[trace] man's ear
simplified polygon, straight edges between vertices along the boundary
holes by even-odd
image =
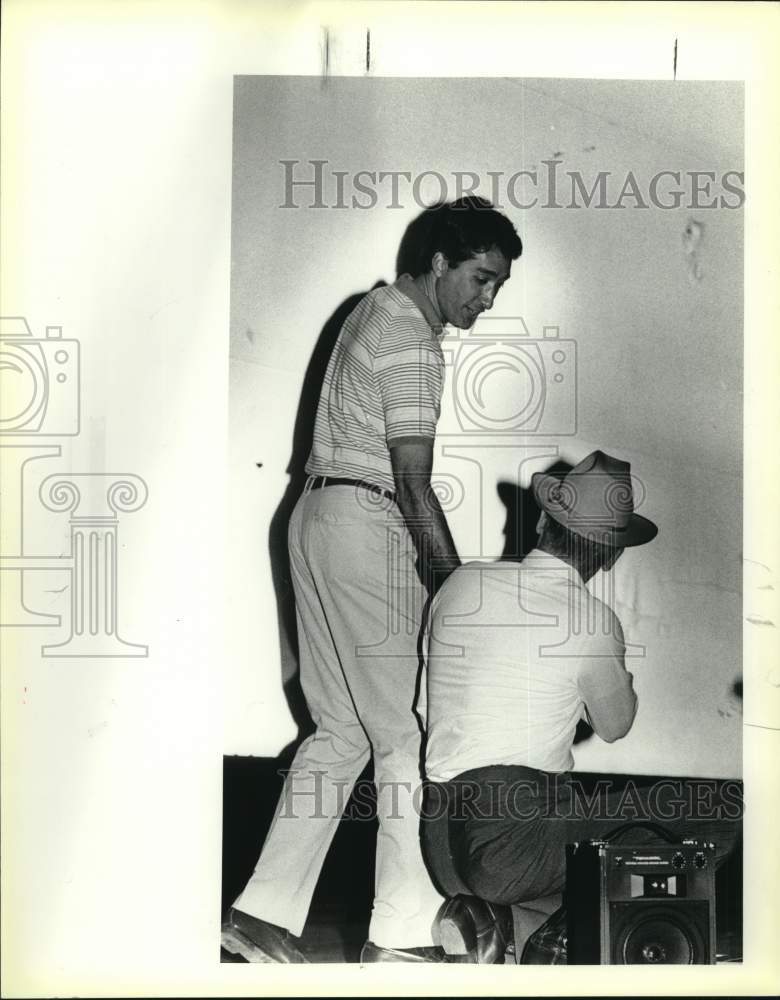
[[[435,277],[439,278],[443,276],[449,268],[449,264],[445,255],[440,251],[436,251],[432,259],[432,270]]]

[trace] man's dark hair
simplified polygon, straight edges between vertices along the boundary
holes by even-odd
[[[414,267],[411,261],[402,269],[413,269],[413,277],[430,270],[433,256],[438,250],[446,257],[451,267],[455,267],[464,261],[495,248],[509,261],[517,259],[522,253],[522,242],[510,220],[485,199],[477,196],[466,196],[455,201],[430,207],[412,225],[408,235],[415,242],[419,240]]]

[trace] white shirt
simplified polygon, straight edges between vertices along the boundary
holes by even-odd
[[[497,764],[518,764],[553,772],[565,771],[574,765],[571,750],[577,721],[586,715],[596,733],[610,742],[626,734],[633,721],[637,705],[631,675],[625,668],[623,631],[615,612],[588,592],[579,574],[564,561],[535,548],[522,562],[467,563],[451,574],[432,603],[425,640],[426,664],[417,711],[427,724],[426,772],[433,781],[446,781],[471,768]]]

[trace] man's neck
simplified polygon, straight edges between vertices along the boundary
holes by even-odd
[[[436,279],[432,271],[429,271],[416,277],[413,281],[417,286],[428,298],[431,302],[439,318],[443,321],[441,310],[439,306],[436,290]]]
[[[561,554],[560,552],[552,551],[542,544],[538,544],[537,549],[560,560],[573,568],[582,579],[583,583],[587,583],[598,571],[598,567],[594,567],[585,561],[577,558],[568,554]]]

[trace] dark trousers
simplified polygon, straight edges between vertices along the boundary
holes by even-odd
[[[668,778],[640,788],[630,781],[618,790],[607,778],[590,788],[574,774],[553,774],[521,766],[480,767],[462,774],[446,784],[428,784],[422,823],[423,844],[431,870],[445,889],[455,885],[493,903],[514,904],[561,892],[564,888],[566,844],[604,837],[623,824],[636,821],[658,824],[678,841],[688,838],[715,843],[716,865],[720,865],[735,847],[741,833],[742,801],[740,783]],[[622,843],[639,845],[664,843],[661,834],[645,826],[638,826],[619,835]]]

